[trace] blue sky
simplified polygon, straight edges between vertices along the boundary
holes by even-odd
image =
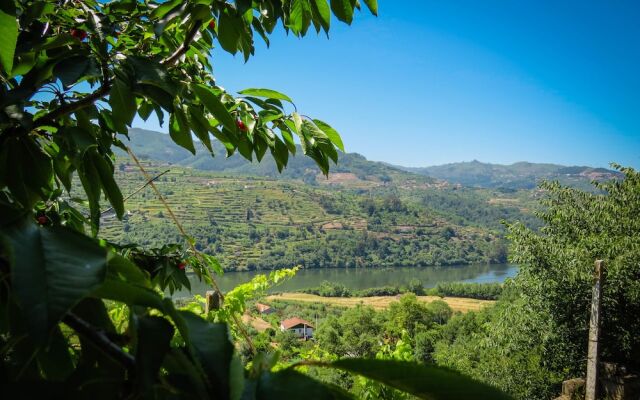
[[[485,162],[508,163],[524,161],[604,166],[613,161],[640,168],[640,3],[632,1],[405,1],[379,0],[379,17],[359,13],[351,27],[333,20],[330,39],[312,34],[300,40],[280,32],[274,35],[270,49],[259,43],[254,57],[246,65],[240,55],[235,56],[216,50],[212,54],[217,82],[231,92],[248,87],[268,87],[291,95],[302,113],[327,121],[341,132],[348,151],[361,153],[370,159],[409,166],[422,166],[477,159]],[[141,124],[137,125],[158,130],[157,123]]]

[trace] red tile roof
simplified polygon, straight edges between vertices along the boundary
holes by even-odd
[[[300,318],[295,317],[293,318],[286,319],[281,322],[281,326],[285,329],[287,330],[292,328],[298,325],[306,325],[311,328],[314,328],[312,324],[307,321]]]

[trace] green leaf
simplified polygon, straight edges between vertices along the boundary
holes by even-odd
[[[295,130],[294,128],[294,130],[297,134],[301,134],[302,132],[302,119],[300,115],[296,112],[294,112],[291,114]]]
[[[287,101],[293,104],[293,100],[286,95],[281,93],[274,90],[261,88],[249,88],[237,92],[244,95],[269,98],[283,100]]]
[[[164,306],[162,299],[156,292],[149,288],[119,280],[108,278],[99,287],[92,291],[91,295],[96,298],[111,300],[124,303],[131,305],[154,308],[159,310],[163,310]]]
[[[206,108],[226,129],[232,132],[236,132],[236,122],[227,109],[218,97],[211,89],[203,85],[198,84],[191,87]]]
[[[113,168],[98,152],[95,148],[88,150],[89,155],[99,176],[102,187],[107,198],[115,211],[118,218],[122,218],[124,211],[124,203],[122,194],[114,178],[114,172]]]
[[[131,56],[127,58],[127,62],[132,68],[134,72],[134,79],[137,84],[151,85],[163,90],[171,100],[176,94],[177,90],[177,86],[171,83],[170,78],[165,67],[159,63],[146,58]]]
[[[140,105],[138,109],[138,114],[144,121],[148,121],[147,120],[154,108],[153,104],[147,101],[143,101]]]
[[[329,30],[330,26],[331,14],[329,6],[326,0],[312,0],[311,5],[312,9],[319,18],[319,21],[326,34]]]
[[[82,78],[88,72],[93,61],[83,54],[82,56],[70,57],[58,62],[53,69],[53,74],[61,80],[65,88],[68,88],[72,86]]]
[[[291,0],[287,26],[297,35],[301,34],[304,29],[306,12],[308,5],[308,0]],[[306,21],[308,27],[308,18],[307,16]]]
[[[244,23],[242,19],[234,15],[230,15],[231,11],[227,8],[220,14],[218,22],[218,39],[223,49],[230,53],[235,54],[240,46],[240,39]]]
[[[149,277],[145,272],[128,259],[116,253],[111,252],[108,254],[107,275],[106,280],[121,280],[144,287],[151,288]]]
[[[195,154],[195,149],[187,118],[183,111],[180,107],[175,107],[173,112],[170,117],[169,126],[169,132],[171,137],[175,143],[188,150],[193,154]]]
[[[364,1],[371,13],[377,16],[378,14],[378,7],[377,0],[364,0]]]
[[[153,19],[157,19],[162,18],[174,8],[182,3],[182,1],[180,0],[170,0],[172,1],[167,1],[161,4],[156,8],[155,8],[151,14],[151,18]]]
[[[4,11],[0,10],[0,37],[2,41],[2,45],[0,47],[0,64],[5,72],[6,76],[12,76],[13,61],[18,35],[18,24],[15,16],[7,14]]]
[[[289,130],[287,126],[285,124],[285,128],[281,128],[280,132],[283,139],[290,153],[295,155],[296,153],[297,148],[292,134]]]
[[[331,142],[343,152],[345,152],[344,146],[340,136],[338,132],[329,125],[321,120],[315,119],[313,121],[317,127],[321,129],[327,136]]]
[[[127,134],[126,125],[130,125],[135,115],[137,108],[135,98],[127,83],[121,80],[116,78],[110,93],[109,99],[109,103],[111,107],[113,119],[117,126],[118,130],[122,133]]]
[[[11,245],[11,265],[12,289],[21,308],[35,342],[42,343],[51,330],[73,306],[99,286],[104,279],[106,273],[107,251],[85,236],[63,227],[41,228],[26,219],[3,232]]]
[[[354,5],[351,0],[330,0],[331,9],[336,17],[341,21],[346,23],[350,25],[353,19]]]
[[[100,383],[89,385],[84,389],[79,390],[80,394],[95,394],[97,390],[104,390],[100,393],[116,393],[119,386],[125,379],[125,368],[106,354],[104,350],[94,344],[83,335],[79,335],[79,339],[82,350],[79,355],[75,372],[67,383],[72,385],[93,380],[101,381]],[[85,298],[73,308],[72,313],[92,326],[109,336],[118,334],[103,301],[99,299]]]
[[[211,384],[209,389],[212,393],[214,398],[228,398],[230,391],[230,366],[234,348],[229,338],[229,334],[226,324],[210,323],[188,311],[177,311],[175,315],[179,321],[175,321],[186,343],[190,346],[190,350],[201,366]]]
[[[195,134],[198,139],[204,144],[211,154],[213,154],[213,149],[211,143],[209,132],[212,129],[208,121],[204,116],[201,108],[193,106],[188,109],[190,125],[192,130]]]
[[[159,120],[162,126],[163,120],[163,116],[159,110],[157,106],[159,106],[169,112],[172,112],[174,108],[173,103],[173,97],[166,92],[165,90],[161,89],[156,86],[147,84],[137,84],[135,88],[135,92],[147,98],[152,101],[157,105],[154,109],[155,109]]]
[[[36,201],[46,199],[48,190],[53,182],[53,165],[51,159],[31,137],[26,135],[12,135],[5,140],[0,151],[0,185],[6,185],[14,197],[24,208],[31,209]]]
[[[142,317],[134,317],[135,324],[137,327],[137,345],[135,354],[136,362],[136,382],[141,392],[146,393],[150,391],[158,380],[158,373],[163,362],[165,355],[170,349],[170,342],[173,336],[174,329],[170,323],[164,318],[153,316],[146,316]]]
[[[339,360],[332,363],[332,367],[358,374],[385,384],[423,399],[429,399],[433,400],[444,399],[450,400],[483,399],[493,400],[510,399],[510,397],[496,389],[446,368],[403,361],[374,359],[352,359]]]
[[[93,162],[89,152],[85,152],[78,170],[78,176],[85,192],[89,203],[90,221],[91,229],[94,236],[97,234],[99,228],[100,210],[100,192],[101,194],[100,176]]]
[[[309,400],[352,399],[351,395],[336,387],[322,383],[294,370],[286,369],[274,373],[268,372],[263,373],[259,379],[256,391],[256,398],[261,399],[292,399],[297,398],[304,394],[304,399]]]
[[[74,369],[73,361],[70,352],[70,348],[69,344],[61,331],[59,326],[55,326],[52,331],[47,344],[43,350],[38,352],[37,357],[38,364],[44,375],[48,380],[55,381],[63,381],[67,379]]]

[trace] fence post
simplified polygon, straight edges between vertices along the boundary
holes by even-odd
[[[599,340],[601,312],[601,306],[602,286],[604,282],[604,261],[600,260],[595,260],[595,272],[592,293],[591,313],[590,322],[588,348],[587,364],[586,387],[585,400],[596,400],[597,396],[598,365],[599,361]]]
[[[220,309],[220,297],[217,291],[207,291],[205,295],[206,302],[205,305],[205,314],[207,314],[211,311]]]

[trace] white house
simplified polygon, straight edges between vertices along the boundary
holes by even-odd
[[[313,332],[314,328],[312,324],[307,321],[300,318],[295,317],[281,321],[280,327],[281,331],[289,331],[293,333],[298,337],[303,338],[309,338],[313,337]]]

